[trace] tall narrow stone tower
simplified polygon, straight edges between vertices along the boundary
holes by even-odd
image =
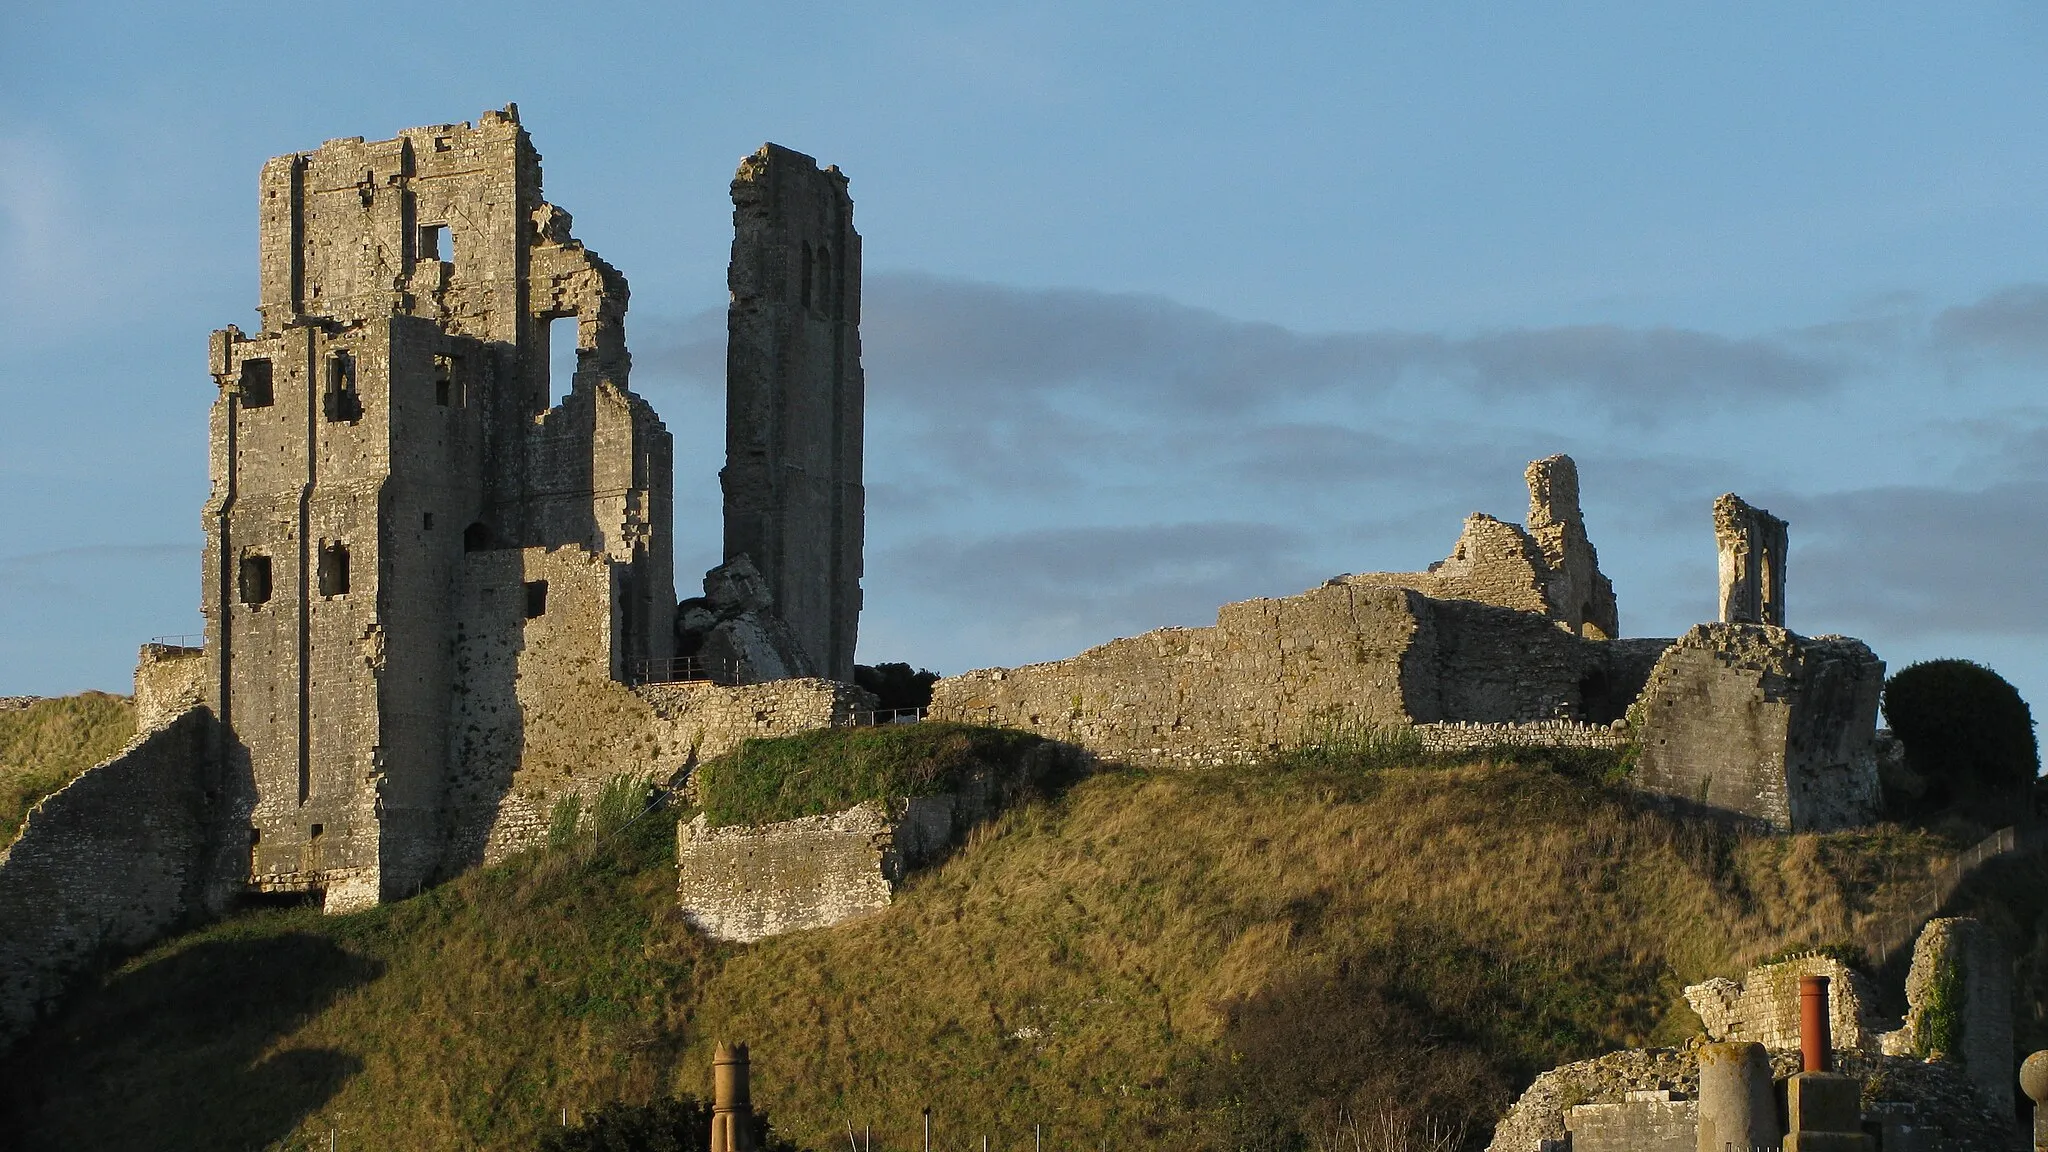
[[[569,235],[569,216],[541,199],[539,156],[510,107],[471,124],[424,126],[375,143],[352,137],[269,161],[260,176],[260,333],[215,332],[210,360],[220,391],[211,415],[211,495],[205,511],[204,602],[209,703],[222,723],[222,759],[248,813],[249,882],[260,889],[325,893],[329,908],[358,906],[412,891],[442,870],[456,826],[489,816],[495,797],[463,795],[450,767],[479,742],[459,718],[476,700],[510,698],[480,650],[526,652],[554,645],[547,618],[572,611],[596,622],[578,631],[579,659],[612,678],[672,652],[671,437],[647,404],[626,389],[625,279]],[[574,317],[578,352],[573,383],[551,408],[549,321]],[[518,715],[492,704],[496,724],[518,733]]]
[[[864,511],[862,475],[864,386],[859,341],[861,252],[845,176],[834,166],[820,170],[812,157],[768,143],[741,163],[732,186],[735,232],[729,276],[727,464],[721,475],[724,500],[724,556],[728,563],[746,554],[766,580],[778,613],[818,675],[851,682],[860,608]]]

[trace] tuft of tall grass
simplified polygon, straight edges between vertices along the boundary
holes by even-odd
[[[1024,769],[1029,754],[1046,743],[1041,737],[1012,730],[939,722],[816,730],[784,737],[748,740],[729,754],[708,761],[697,769],[696,798],[714,826],[764,823],[840,811],[866,801],[937,793],[955,789],[966,774],[980,770],[1013,771]]]

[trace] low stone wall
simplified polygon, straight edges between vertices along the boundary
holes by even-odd
[[[1774,1052],[1799,1050],[1801,1020],[1800,979],[1809,975],[1829,977],[1829,1025],[1834,1048],[1878,1053],[1885,1027],[1875,1011],[1876,993],[1864,976],[1832,957],[1815,954],[1752,968],[1740,983],[1718,977],[1684,989],[1685,999],[1704,1024],[1707,1036],[1713,1041],[1753,1041]]]
[[[1927,1017],[1945,995],[1961,1001],[1942,1006],[1955,1015],[1954,1049],[1943,1053],[1947,1059],[1961,1064],[1986,1106],[2005,1116],[2013,1113],[2015,1080],[2012,963],[1992,929],[1971,918],[1942,918],[1929,921],[1917,940],[1906,984],[1908,1011],[1904,1028],[1884,1041],[1887,1052],[1913,1053],[1924,1044],[1941,1048],[1943,1040],[1926,1035]]]
[[[0,1048],[12,1043],[84,967],[103,955],[144,946],[192,917],[224,907],[237,878],[217,868],[207,764],[213,717],[204,708],[193,708],[135,738],[121,753],[84,773],[32,808],[19,840],[0,853]]]
[[[704,815],[678,829],[678,902],[688,921],[714,939],[749,942],[790,932],[830,926],[887,907],[908,866],[904,858],[907,845],[926,836],[926,823],[951,824],[948,814],[933,811],[935,797],[864,803],[843,812],[755,826],[710,828]]]
[[[1634,737],[1623,721],[1607,725],[1587,724],[1568,721],[1538,721],[1524,724],[1442,723],[1415,726],[1425,750],[1434,753],[1466,753],[1497,747],[1572,748],[1619,750],[1627,746]]]
[[[885,908],[912,871],[940,860],[977,826],[1050,782],[1085,771],[1085,758],[1075,750],[1048,742],[1037,746],[1013,769],[972,771],[953,792],[862,803],[844,811],[760,825],[713,828],[705,815],[678,830],[678,903],[690,921],[713,938],[749,942],[788,932],[827,927]]]

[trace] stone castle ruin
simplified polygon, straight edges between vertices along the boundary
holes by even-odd
[[[0,941],[0,1044],[15,1034],[76,967],[108,946],[133,947],[249,892],[304,894],[337,911],[389,900],[542,839],[556,813],[618,775],[670,780],[746,738],[848,723],[872,699],[850,683],[859,612],[863,524],[859,243],[844,175],[772,143],[742,161],[734,178],[724,562],[705,577],[705,596],[678,604],[673,583],[672,437],[650,405],[630,389],[626,278],[573,236],[571,216],[542,196],[540,155],[510,105],[470,123],[410,128],[387,140],[342,139],[265,163],[259,181],[259,330],[214,332],[209,363],[215,382],[202,582],[204,646],[145,645],[135,683],[142,733],[128,750],[44,801],[0,860],[0,922],[25,927]],[[552,381],[550,341],[575,340],[574,374]]]
[[[742,161],[733,182],[722,562],[679,604],[674,590],[673,444],[666,425],[630,387],[626,278],[574,237],[570,215],[543,198],[539,155],[510,105],[475,122],[411,128],[388,140],[343,139],[269,161],[259,177],[259,329],[212,334],[211,494],[204,508],[203,646],[145,645],[135,684],[143,731],[130,748],[42,802],[0,862],[0,923],[29,926],[0,940],[0,1045],[92,955],[137,945],[252,892],[304,897],[340,911],[384,902],[544,839],[549,828],[618,776],[672,781],[747,738],[848,723],[874,700],[851,683],[862,594],[864,384],[859,341],[861,248],[844,175],[772,143]],[[1558,455],[1530,464],[1527,524],[1473,514],[1446,559],[1421,572],[1344,575],[1297,596],[1225,605],[1212,628],[1170,628],[1107,643],[1066,661],[970,672],[935,685],[932,718],[1025,729],[1101,757],[1152,767],[1215,765],[1396,726],[1417,728],[1427,748],[1641,745],[1640,785],[1679,802],[1790,830],[1857,824],[1875,814],[1874,712],[1884,666],[1857,640],[1799,637],[1783,628],[1785,523],[1728,495],[1716,504],[1724,619],[1674,639],[1624,639],[1614,592],[1586,530],[1574,461]],[[685,835],[682,857],[739,938],[883,903],[906,863],[957,839],[988,805],[957,798],[945,817],[886,806],[849,824],[785,829],[798,857],[847,861],[861,876],[796,869],[827,898],[794,897],[772,867],[734,864],[756,846],[739,831]],[[551,380],[551,342],[575,340],[569,379]]]

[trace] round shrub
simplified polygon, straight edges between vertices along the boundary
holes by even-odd
[[[2039,769],[2038,747],[2029,708],[2013,686],[1991,669],[1965,659],[1941,659],[1913,664],[1893,675],[1883,687],[1882,708],[1886,721],[1905,749],[1908,765],[1929,783],[1929,799],[1960,800],[1970,795],[2009,794],[2015,789],[2030,786]]]

